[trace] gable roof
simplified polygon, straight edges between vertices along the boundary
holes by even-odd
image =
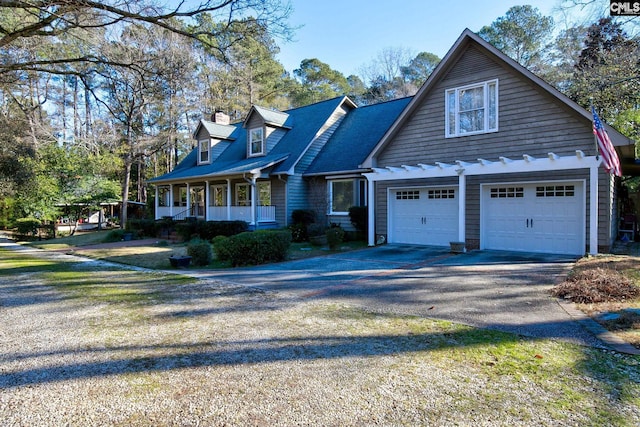
[[[150,180],[155,183],[170,182],[175,180],[202,179],[209,177],[219,177],[225,175],[237,175],[245,173],[252,173],[269,169],[270,174],[285,174],[290,172],[303,155],[332,114],[343,105],[356,106],[346,97],[339,97],[275,114],[270,118],[287,119],[279,126],[287,130],[282,137],[266,156],[252,157],[247,158],[246,145],[247,129],[243,126],[246,121],[232,125],[225,125],[209,126],[216,123],[201,120],[198,129],[202,126],[217,132],[219,138],[222,130],[227,133],[226,139],[233,142],[211,163],[199,165],[197,161],[198,149],[194,148],[176,167],[173,171]],[[271,111],[258,107],[252,107],[250,114],[260,111]]]
[[[408,97],[362,107],[354,110],[348,114],[305,173],[305,175],[324,175],[334,173],[340,173],[361,172],[360,165],[410,101],[412,97]]]
[[[203,119],[201,119],[196,129],[193,133],[194,140],[196,139],[199,131],[203,126],[207,131],[212,139],[213,138],[224,140],[234,140],[231,136],[236,129],[236,126],[232,125],[226,125],[210,121]]]
[[[285,112],[278,111],[257,106],[252,106],[244,121],[244,126],[246,127],[252,115],[256,114],[260,115],[262,119],[266,124],[271,125],[277,127],[284,127],[289,115]]]
[[[593,120],[591,113],[586,110],[539,77],[470,30],[465,29],[423,85],[418,91],[409,104],[381,139],[361,165],[364,169],[375,166],[375,158],[390,142],[395,134],[401,129],[424,100],[429,95],[433,88],[455,65],[457,61],[465,52],[469,44],[475,44],[487,55],[500,62],[523,76],[590,122]],[[629,145],[634,146],[634,142],[620,133],[610,126],[605,124],[611,140],[615,146],[624,146]]]

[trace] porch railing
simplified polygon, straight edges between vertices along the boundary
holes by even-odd
[[[241,220],[250,223],[252,219],[251,214],[251,207],[247,206],[211,206],[205,207],[199,206],[195,206],[173,215],[172,218],[177,221],[182,221],[190,217],[195,217],[214,221],[217,220]],[[256,210],[256,222],[275,222],[276,218],[276,206],[258,206]],[[168,215],[160,215],[163,216],[170,216]],[[208,209],[208,215],[206,211]]]

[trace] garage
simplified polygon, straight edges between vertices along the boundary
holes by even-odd
[[[388,238],[390,243],[396,243],[443,246],[448,246],[450,241],[458,241],[458,204],[459,198],[458,187],[419,187],[405,188],[389,189],[389,234]]]
[[[585,253],[585,219],[584,182],[572,182],[524,183],[482,185],[482,213],[481,246],[487,249],[581,255]]]

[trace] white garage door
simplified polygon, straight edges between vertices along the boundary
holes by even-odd
[[[437,188],[413,188],[393,189],[389,190],[389,243],[398,243],[428,245],[448,246],[450,241],[458,241],[458,187],[439,187]]]
[[[581,182],[558,183],[517,184],[501,185],[487,185],[483,187],[482,247],[488,249],[582,255],[585,251],[585,208],[583,186]]]

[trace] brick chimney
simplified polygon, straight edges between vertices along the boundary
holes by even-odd
[[[230,123],[230,116],[229,116],[221,111],[216,111],[213,115],[212,113],[211,120],[212,122],[224,125],[229,125]]]

